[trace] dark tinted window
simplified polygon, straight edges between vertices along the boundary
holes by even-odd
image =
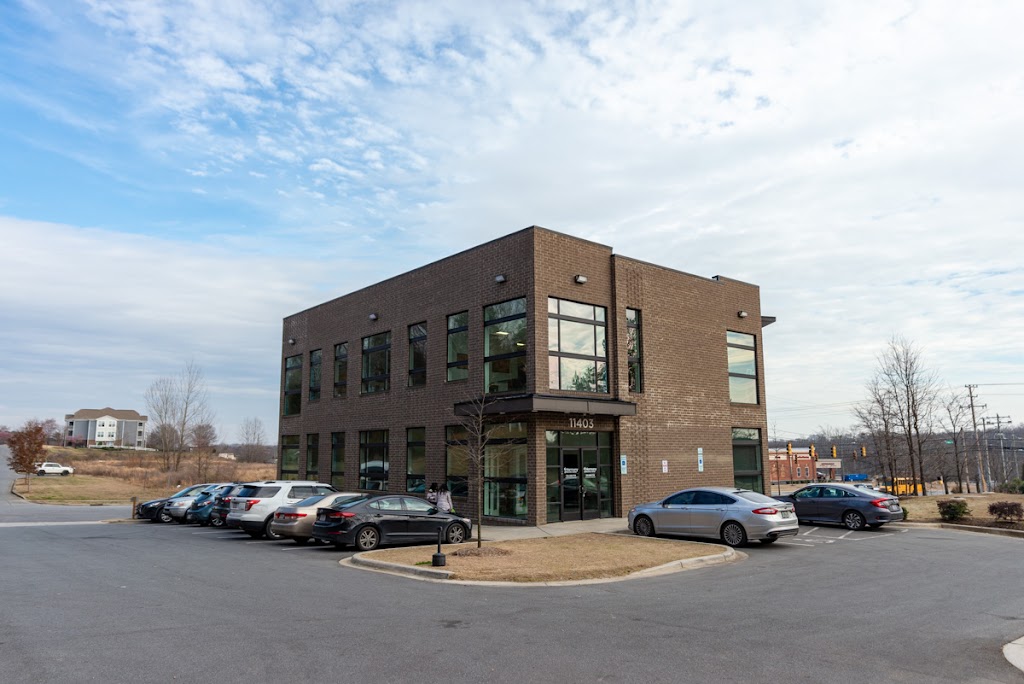
[[[693,503],[694,492],[681,492],[669,497],[664,503],[668,505],[688,505]]]
[[[703,491],[699,491],[695,493],[693,503],[696,505],[711,505],[720,504],[721,500],[718,494],[711,492]]]
[[[239,497],[247,498],[252,497],[271,497],[277,494],[282,489],[278,486],[256,486],[243,486],[236,495]]]
[[[817,497],[820,487],[811,487],[797,492],[794,497],[798,499],[811,498]]]
[[[313,495],[316,493],[314,487],[308,486],[293,486],[288,493],[288,498],[305,498]]]
[[[358,495],[340,499],[334,502],[331,506],[332,509],[343,510],[359,504],[361,504],[368,500],[371,497],[368,495]]]

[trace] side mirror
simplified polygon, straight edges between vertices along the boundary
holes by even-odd
[[[440,510],[436,507],[432,507],[429,511],[430,516],[431,515],[434,515],[438,513],[439,511]]]

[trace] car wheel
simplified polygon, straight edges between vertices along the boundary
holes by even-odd
[[[761,539],[760,542],[763,545],[769,545],[775,543],[777,540],[777,538],[768,538],[764,539]]]
[[[731,547],[741,547],[747,545],[747,535],[744,528],[739,523],[733,522],[728,522],[721,528],[721,541],[725,544]]]
[[[62,477],[63,476],[67,476],[70,474],[69,471],[65,471],[67,470],[61,472]]]
[[[46,472],[41,470],[37,472],[37,476],[45,476],[46,474]]]
[[[271,520],[267,520],[264,526],[264,532],[265,537],[269,540],[276,541],[283,539],[283,536],[275,532],[271,528]]]
[[[464,527],[460,524],[456,523],[449,526],[445,536],[447,544],[459,544],[464,542],[467,537],[467,533]]]
[[[209,524],[215,528],[219,528],[224,526],[224,522],[223,518],[211,516]]]
[[[655,532],[652,520],[645,516],[640,516],[635,519],[633,527],[634,533],[640,536],[653,536]]]
[[[842,521],[844,525],[847,529],[856,531],[864,528],[866,524],[866,521],[863,515],[856,511],[848,511],[843,514]]]
[[[370,551],[376,549],[380,543],[380,535],[377,529],[371,526],[365,526],[358,531],[355,544],[360,551]]]
[[[173,517],[169,513],[162,509],[161,509],[157,515],[157,519],[162,523],[169,523],[173,521]]]

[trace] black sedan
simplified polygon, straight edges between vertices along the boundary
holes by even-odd
[[[836,483],[827,483],[806,486],[790,495],[774,496],[778,500],[793,503],[800,522],[833,523],[841,524],[851,530],[859,530],[865,527],[876,528],[888,522],[897,522],[903,520],[904,513],[896,497],[881,492],[867,490],[851,485]]]
[[[340,547],[353,544],[360,551],[370,551],[382,544],[437,541],[440,529],[443,541],[451,544],[460,543],[470,538],[472,526],[470,520],[451,513],[442,512],[425,500],[409,496],[366,494],[338,500],[329,507],[317,509],[317,518],[313,526],[313,538]]]
[[[155,522],[171,522],[172,518],[163,509],[165,503],[168,498],[161,498],[138,504],[135,512],[136,518],[149,520]]]

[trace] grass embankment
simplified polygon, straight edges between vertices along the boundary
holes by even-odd
[[[123,451],[48,447],[45,459],[73,467],[76,473],[70,476],[32,476],[29,488],[22,477],[16,481],[14,491],[29,500],[47,503],[110,504],[128,504],[134,495],[139,502],[170,495],[183,486],[201,482],[224,482],[272,479],[275,473],[274,464],[244,463],[213,457],[199,463],[192,454],[184,455],[177,469],[166,469],[167,460],[161,452]]]
[[[962,494],[918,496],[905,496],[900,499],[901,506],[908,512],[907,522],[943,522],[938,511],[937,502],[954,498],[964,498],[970,509],[971,515],[957,524],[1024,530],[1024,523],[1010,523],[998,521],[987,512],[989,504],[1002,501],[1024,503],[1024,494],[1015,494],[984,493],[986,494]]]
[[[441,547],[446,555],[446,570],[454,573],[452,579],[464,580],[526,582],[568,581],[619,577],[679,560],[721,554],[722,547],[702,543],[662,540],[626,535],[587,533],[574,535],[486,543],[478,556],[475,542]],[[413,566],[429,566],[436,546],[391,549],[374,552],[372,557],[377,560]]]

